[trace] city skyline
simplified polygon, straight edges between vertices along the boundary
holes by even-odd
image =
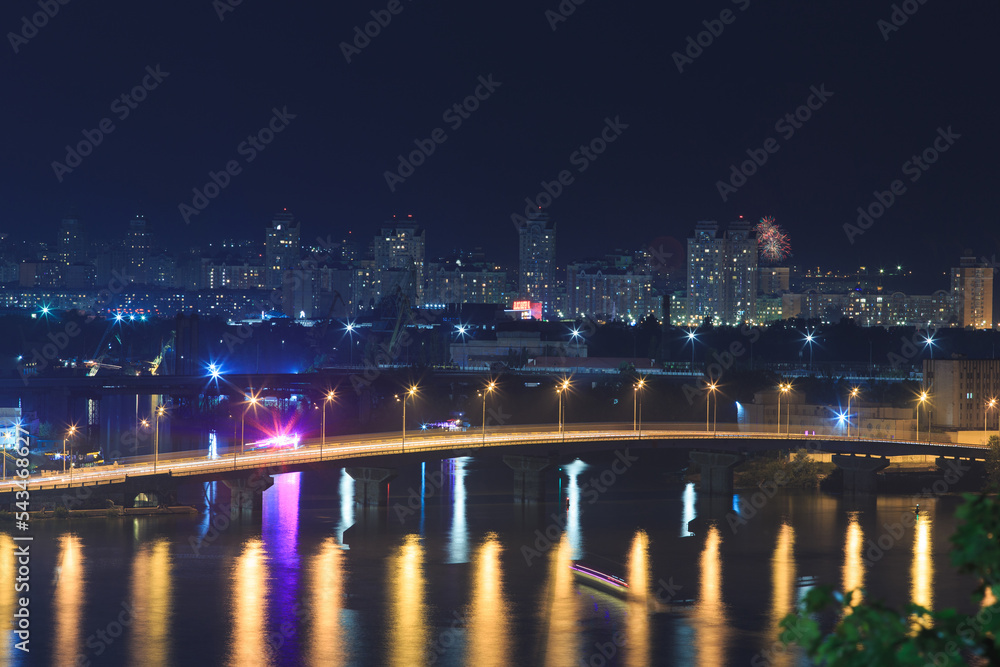
[[[122,231],[137,211],[172,240],[195,236],[218,241],[285,205],[303,219],[305,238],[357,230],[357,222],[413,213],[443,237],[463,231],[469,248],[517,238],[512,218],[540,202],[561,225],[560,264],[596,253],[612,229],[624,247],[643,247],[664,236],[683,241],[693,221],[774,215],[796,241],[795,262],[817,265],[831,248],[852,264],[923,262],[942,272],[965,247],[982,247],[981,257],[996,254],[995,126],[988,111],[993,95],[980,78],[996,6],[982,1],[951,9],[919,4],[919,12],[894,17],[893,6],[767,8],[742,0],[710,8],[649,7],[642,22],[626,8],[574,5],[572,11],[517,4],[498,9],[401,6],[385,27],[362,30],[382,9],[355,2],[284,13],[250,6],[164,8],[143,16],[116,2],[85,13],[68,4],[41,28],[22,26],[33,4],[6,6],[0,25],[7,25],[13,103],[5,112],[13,134],[1,181],[6,204],[0,227],[15,237],[56,228],[74,206],[83,220]],[[57,167],[86,135],[101,141],[67,173]],[[531,56],[507,48],[513,35],[533,41]],[[91,34],[107,48],[87,49]],[[63,104],[63,91],[72,91],[75,104]],[[62,60],[63,48],[78,56]]]

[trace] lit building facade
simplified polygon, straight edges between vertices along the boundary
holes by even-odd
[[[550,318],[556,310],[555,250],[556,244],[556,226],[543,211],[529,217],[519,229],[519,298],[541,302],[543,306],[543,318]]]

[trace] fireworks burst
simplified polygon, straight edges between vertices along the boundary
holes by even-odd
[[[764,216],[755,228],[760,255],[763,260],[770,263],[777,263],[787,258],[790,254],[791,247],[789,241],[788,236],[784,231],[775,221],[774,217]]]

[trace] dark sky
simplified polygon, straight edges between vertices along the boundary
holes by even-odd
[[[773,215],[790,235],[796,264],[905,263],[931,274],[954,264],[965,246],[986,258],[998,253],[998,137],[996,28],[1000,14],[997,2],[926,0],[886,41],[877,23],[893,14],[892,3],[792,2],[619,3],[586,0],[553,31],[545,10],[557,10],[559,2],[400,2],[401,12],[348,64],[340,47],[388,1],[284,2],[245,0],[220,19],[212,0],[145,3],[71,0],[15,53],[8,33],[0,60],[3,86],[2,231],[53,238],[60,218],[73,206],[85,223],[119,236],[134,213],[141,210],[166,242],[178,245],[262,232],[273,213],[286,206],[302,220],[305,239],[352,230],[365,241],[392,213],[412,214],[427,226],[428,255],[481,245],[501,260],[516,256],[516,233],[510,217],[566,169],[575,179],[547,209],[559,226],[559,262],[617,247],[640,247],[660,237],[686,238],[697,220]],[[177,208],[231,159],[243,170],[189,225]],[[438,127],[448,136],[413,174],[391,192],[383,174]],[[897,178],[907,189],[852,245],[843,227]],[[107,117],[116,127],[60,184],[51,165]],[[725,202],[716,185],[770,137],[780,148]],[[249,164],[237,146],[285,107],[296,118]],[[680,73],[671,57],[725,10],[732,22]],[[913,183],[902,167],[949,126],[960,137]],[[608,117],[629,126],[583,173],[570,154],[600,135]],[[170,75],[121,121],[111,104],[157,66]],[[444,111],[475,92],[479,76],[501,83],[456,130],[443,117]],[[791,137],[774,124],[806,102],[813,85],[833,93]],[[39,11],[37,0],[8,0],[0,11],[3,33],[21,32],[22,17]]]

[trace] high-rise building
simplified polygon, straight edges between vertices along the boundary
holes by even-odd
[[[966,256],[961,257],[960,266],[952,269],[952,295],[954,302],[954,309],[960,326],[981,329],[992,328],[994,324],[992,312],[994,268],[986,263],[981,263],[967,251]]]
[[[706,317],[719,324],[734,325],[744,322],[754,322],[756,318],[757,274],[757,248],[750,224],[742,221],[732,223],[720,239],[718,224],[714,221],[701,221],[696,224],[694,236],[688,239],[688,266],[687,319],[690,324],[697,325],[702,323]]]
[[[266,284],[268,288],[281,288],[284,272],[297,266],[301,256],[300,226],[291,213],[285,209],[280,213],[276,215],[266,233],[265,255],[266,277]]]
[[[543,318],[550,318],[555,310],[555,262],[556,226],[545,212],[538,212],[529,217],[519,229],[519,298],[526,300],[541,302]]]
[[[473,265],[459,258],[449,258],[436,262],[428,263],[425,305],[430,304],[440,305],[470,303],[505,304],[506,272],[497,266]]]
[[[133,282],[140,284],[150,284],[150,261],[153,243],[152,234],[148,229],[144,216],[136,215],[130,222],[124,246],[128,275],[132,277]]]
[[[67,217],[61,221],[59,235],[57,241],[58,259],[65,267],[71,264],[84,263],[87,259],[87,245],[82,225],[76,217]]]
[[[424,301],[425,261],[425,233],[422,227],[409,216],[404,220],[394,220],[386,222],[382,227],[379,235],[374,238],[372,248],[375,276],[375,298],[393,294],[398,286],[401,293],[407,296],[412,304],[420,306]]]
[[[566,279],[566,316],[570,318],[588,317],[600,321],[619,320],[635,324],[651,313],[658,318],[662,315],[662,300],[653,288],[653,275],[634,271],[632,267],[617,269],[612,256],[604,261],[594,262],[585,261],[570,263],[567,268]]]

